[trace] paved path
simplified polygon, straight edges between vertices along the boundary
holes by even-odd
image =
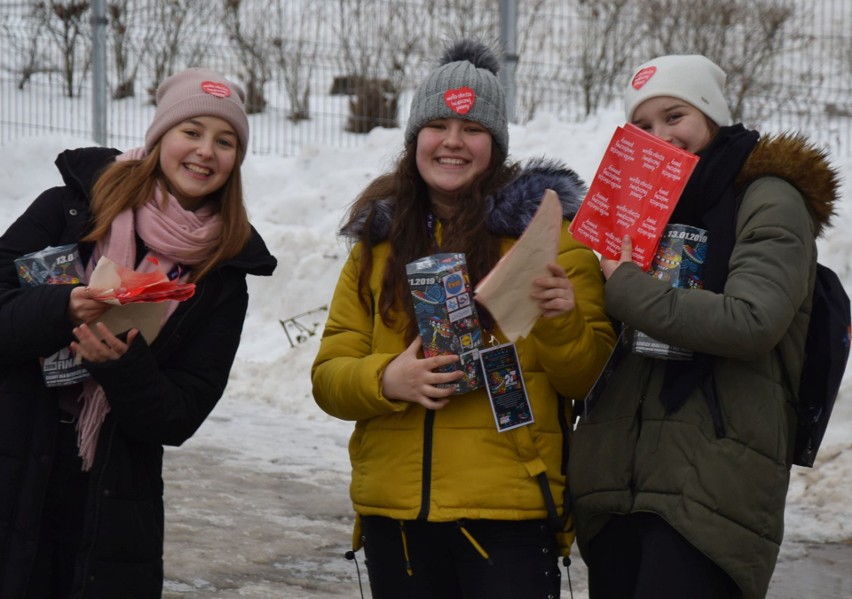
[[[182,448],[166,450],[166,588],[162,599],[359,599],[356,564],[342,558],[350,543],[351,513],[348,498],[348,468],[346,445],[349,425],[326,420],[288,419],[276,408],[257,405],[235,405],[223,402],[194,438]],[[772,599],[852,599],[852,542],[831,545],[785,544],[768,597]],[[574,599],[588,599],[582,561],[575,557],[572,572]],[[362,555],[358,554],[365,599],[370,597]],[[564,575],[562,599],[570,596]]]

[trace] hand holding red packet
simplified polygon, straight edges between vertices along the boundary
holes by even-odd
[[[114,263],[108,263],[114,270],[113,285],[110,289],[104,290],[92,298],[102,301],[121,304],[144,302],[161,302],[169,300],[183,301],[193,296],[195,291],[195,283],[181,283],[169,280],[165,274],[160,271],[146,272],[138,272],[126,267],[120,266]]]

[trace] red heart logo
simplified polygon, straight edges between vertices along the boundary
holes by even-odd
[[[206,93],[221,98],[228,98],[231,94],[231,90],[227,85],[211,81],[205,81],[201,83],[202,90]]]
[[[475,92],[469,87],[465,86],[459,88],[447,90],[444,94],[444,100],[447,106],[454,112],[460,115],[465,115],[471,110],[475,103],[476,99]]]
[[[634,77],[631,83],[632,87],[637,90],[641,89],[651,78],[655,74],[657,70],[655,66],[650,66],[640,70]]]

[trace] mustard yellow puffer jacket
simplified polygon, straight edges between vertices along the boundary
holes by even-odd
[[[567,234],[567,223],[563,228],[558,257],[574,287],[577,307],[570,313],[551,319],[540,319],[527,338],[517,340],[517,349],[535,423],[499,434],[485,389],[451,397],[449,406],[434,412],[414,403],[385,399],[380,381],[387,364],[406,349],[402,325],[392,330],[382,322],[377,305],[389,244],[384,242],[374,246],[371,284],[372,312],[365,311],[358,297],[360,247],[355,245],[342,271],[331,304],[320,348],[312,369],[313,392],[317,404],[332,417],[357,421],[349,446],[352,465],[351,499],[358,515],[378,515],[402,520],[423,519],[438,522],[472,519],[523,520],[548,518],[548,512],[537,476],[544,471],[560,514],[565,483],[562,424],[571,421],[570,402],[560,402],[557,396],[582,399],[595,381],[613,346],[615,339],[610,319],[604,313],[603,280],[596,255]],[[574,539],[570,524],[560,538],[565,553]],[[517,240],[506,237],[502,246],[505,253]],[[355,548],[360,547],[356,527]],[[499,342],[506,342],[498,329]]]

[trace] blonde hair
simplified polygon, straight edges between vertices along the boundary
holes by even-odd
[[[159,167],[161,141],[158,141],[147,156],[139,160],[117,161],[108,166],[98,178],[92,190],[91,205],[93,228],[81,241],[95,242],[104,238],[108,235],[113,220],[124,210],[140,208],[152,198],[156,187],[159,183],[165,189],[165,178]],[[242,161],[242,151],[238,148],[233,170],[223,186],[215,194],[217,210],[222,222],[221,234],[211,256],[194,267],[189,277],[190,282],[196,282],[206,275],[218,264],[237,255],[246,245],[251,235],[251,229],[243,199],[240,165]]]

